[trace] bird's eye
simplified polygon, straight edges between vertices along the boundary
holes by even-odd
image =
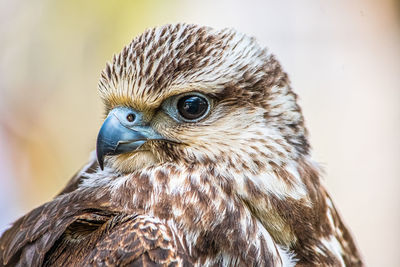
[[[188,120],[194,120],[199,118],[205,114],[209,107],[208,101],[204,98],[200,96],[196,95],[186,95],[178,100],[177,104],[177,108],[180,115],[184,118]]]
[[[131,114],[128,114],[126,118],[128,121],[129,122],[133,122],[135,119],[135,115],[133,113],[129,113]]]

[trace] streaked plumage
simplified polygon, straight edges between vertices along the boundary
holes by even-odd
[[[99,88],[108,116],[99,135],[97,155],[101,166],[105,155],[104,170],[100,168],[94,156],[55,199],[39,207],[18,220],[0,239],[0,265],[108,265],[135,265],[158,264],[168,266],[315,266],[362,266],[361,260],[351,236],[342,222],[330,198],[320,180],[321,170],[312,160],[302,113],[288,79],[277,60],[253,39],[230,29],[218,30],[194,25],[176,24],[150,29],[135,39],[107,65],[101,76]],[[186,95],[195,96],[192,100],[207,102],[208,108],[199,120],[184,121],[176,106]],[[128,133],[140,137],[127,144],[109,138]],[[134,117],[122,121],[131,110]],[[119,132],[110,133],[117,126]],[[104,145],[117,144],[114,148]]]

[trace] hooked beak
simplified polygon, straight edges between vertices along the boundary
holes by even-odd
[[[103,170],[105,156],[114,155],[135,151],[141,146],[149,140],[160,140],[164,139],[159,133],[155,132],[151,126],[145,125],[142,114],[132,109],[124,107],[117,107],[110,111],[99,132],[97,139],[97,145],[96,147],[97,159],[101,169]]]

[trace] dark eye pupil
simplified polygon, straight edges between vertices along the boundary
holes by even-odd
[[[207,111],[208,105],[207,101],[202,97],[198,96],[186,96],[181,98],[178,102],[178,110],[181,116],[182,116],[187,119],[191,120],[196,119],[200,117]]]
[[[128,116],[127,114],[127,119],[129,122],[133,122],[135,119],[135,115],[133,114],[129,114]]]

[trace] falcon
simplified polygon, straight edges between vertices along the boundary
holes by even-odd
[[[321,181],[321,170],[313,160],[302,113],[288,78],[276,58],[252,38],[231,29],[216,30],[212,28],[186,24],[174,24],[150,29],[137,37],[106,65],[99,82],[99,91],[105,107],[106,117],[98,135],[95,154],[93,153],[88,164],[73,177],[61,193],[52,200],[33,210],[15,222],[0,238],[0,266],[362,266],[362,261],[351,235],[343,223],[330,197]]]

